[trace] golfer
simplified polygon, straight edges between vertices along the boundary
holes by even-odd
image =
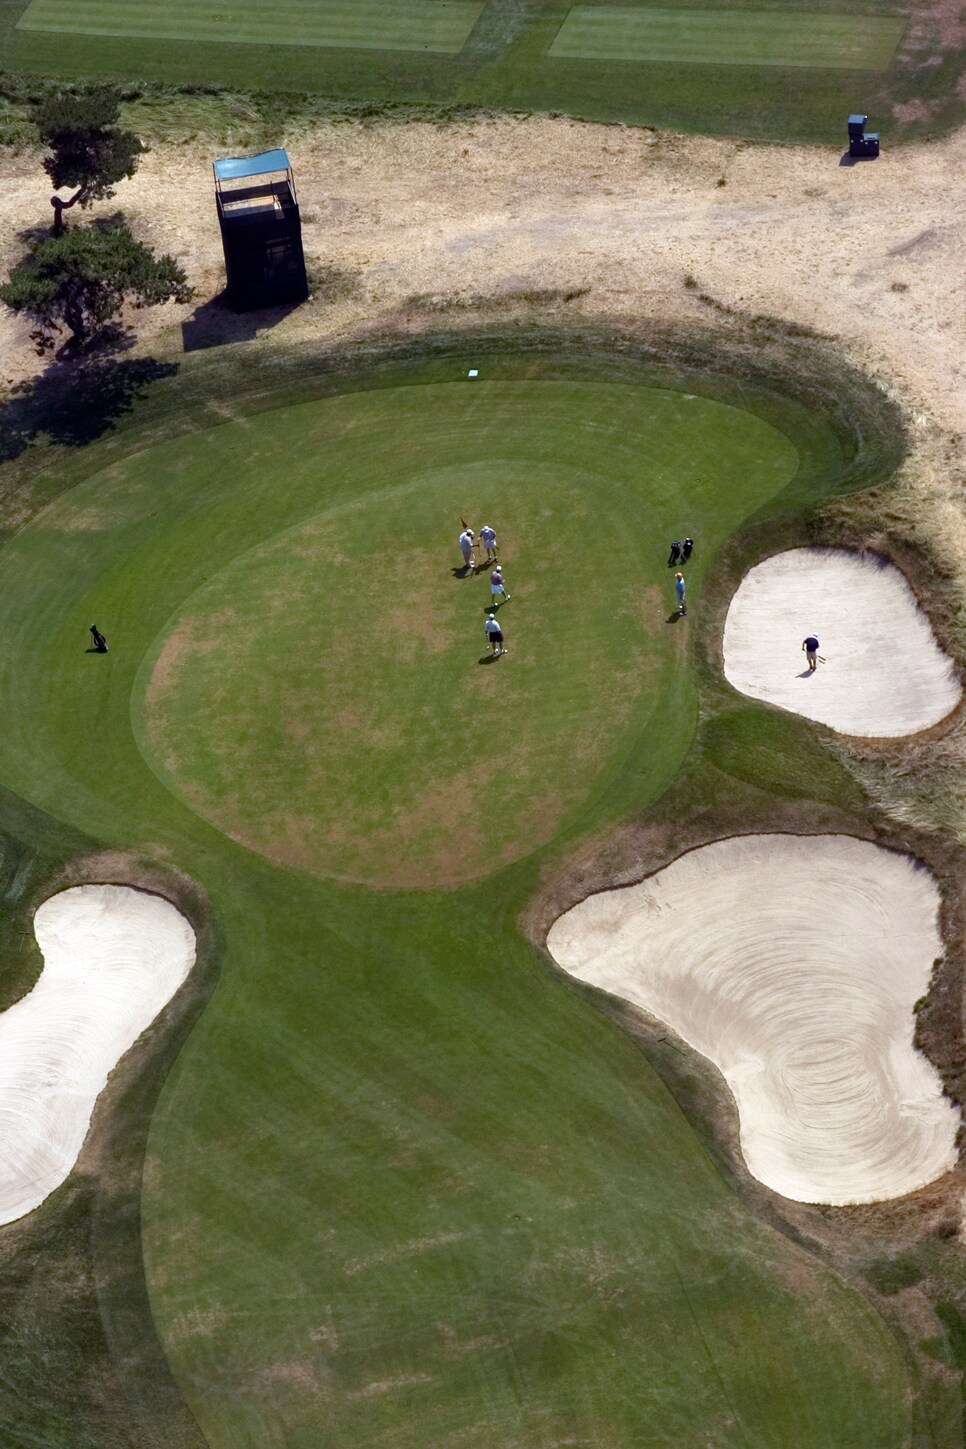
[[[92,624],[89,631],[92,637],[94,651],[100,653],[108,653],[108,648],[106,638],[99,630],[96,625]]]
[[[488,562],[490,560],[497,561],[497,538],[494,530],[488,525],[481,527],[480,536],[481,545],[486,548],[486,556]]]
[[[817,667],[817,657],[820,646],[819,640],[816,635],[811,634],[803,640],[802,649],[806,654],[809,672],[814,672]]]
[[[510,602],[511,596],[507,593],[501,569],[498,567],[492,571],[490,579],[491,599],[494,603],[499,599],[505,602]]]
[[[459,535],[459,545],[465,569],[470,570],[475,568],[474,551],[475,537],[472,528],[467,528]]]
[[[685,597],[686,587],[684,577],[679,570],[675,575],[675,590],[677,601],[679,615],[683,616],[687,613]]]
[[[507,652],[504,648],[504,635],[492,609],[488,614],[485,623],[485,634],[494,655],[500,655]]]
[[[689,537],[685,537],[681,549],[681,561],[686,562],[690,560],[693,551],[694,543],[693,539]]]
[[[671,542],[668,563],[669,568],[679,562],[681,558],[683,544],[678,539]]]

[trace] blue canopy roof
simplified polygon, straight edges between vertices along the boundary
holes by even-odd
[[[252,177],[272,172],[285,171],[290,170],[290,163],[287,153],[284,149],[276,149],[245,158],[229,158],[213,162],[214,174],[219,181]]]

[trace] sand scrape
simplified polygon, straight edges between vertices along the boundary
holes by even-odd
[[[730,683],[744,694],[788,709],[849,735],[868,737],[902,737],[936,725],[957,707],[962,693],[951,662],[942,651],[902,572],[880,557],[839,549],[800,548],[777,554],[752,568],[741,583],[728,609],[723,638],[724,672]],[[801,645],[809,634],[816,634],[821,645],[819,667],[810,674]]]
[[[166,899],[128,887],[90,884],[65,890],[47,900],[35,913],[35,933],[44,957],[44,969],[32,992],[0,1015],[0,1223],[12,1222],[34,1209],[68,1177],[80,1153],[97,1099],[114,1067],[186,979],[195,959],[195,935],[187,920]]]
[[[942,1093],[938,1072],[913,1046],[914,1003],[927,989],[934,961],[943,952],[938,923],[939,893],[931,873],[912,859],[847,836],[750,835],[713,843],[682,857],[636,886],[598,893],[563,914],[550,929],[547,946],[562,969],[653,1014],[718,1066],[733,1093],[739,1113],[741,1146],[749,1171],[775,1191],[799,1201],[843,1205],[897,1197],[930,1182],[955,1164],[958,1114]]]

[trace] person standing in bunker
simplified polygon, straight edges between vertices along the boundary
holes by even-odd
[[[474,551],[475,540],[474,532],[471,528],[467,528],[459,535],[459,545],[465,570],[471,571],[475,568]]]
[[[100,653],[108,653],[108,648],[106,638],[98,629],[96,625],[92,624],[89,631],[92,637],[94,651]]]
[[[486,637],[495,656],[507,652],[504,647],[504,635],[492,609],[488,614],[484,625]]]
[[[684,578],[682,573],[679,570],[675,575],[675,590],[679,615],[683,617],[687,613],[685,596],[686,592],[686,587]]]
[[[820,644],[816,635],[812,634],[803,640],[802,649],[806,654],[809,672],[814,672],[817,667],[817,657]]]
[[[491,600],[495,605],[497,601],[501,599],[505,602],[509,602],[511,598],[506,589],[501,568],[497,567],[492,571],[490,580],[491,596]]]
[[[486,560],[497,562],[497,538],[494,530],[488,525],[481,527],[480,536],[481,545],[486,549]]]

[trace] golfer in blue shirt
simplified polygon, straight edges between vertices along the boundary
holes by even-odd
[[[677,600],[679,614],[683,616],[687,613],[685,598],[686,586],[683,574],[680,571],[675,573],[675,589]]]

